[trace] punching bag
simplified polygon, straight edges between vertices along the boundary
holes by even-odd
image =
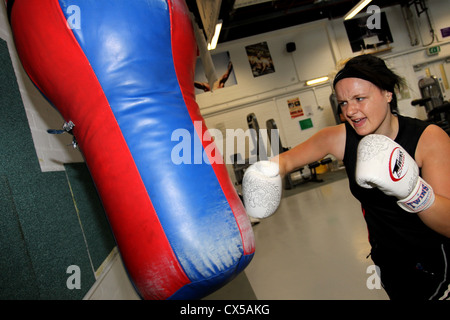
[[[37,88],[59,112],[66,122],[74,122],[73,132],[98,191],[127,272],[139,295],[145,299],[199,299],[213,292],[230,281],[249,264],[254,254],[254,239],[252,229],[244,208],[228,175],[225,165],[214,160],[205,150],[214,148],[194,97],[194,74],[197,48],[187,7],[183,0],[7,0],[9,17],[18,54],[25,70]],[[183,132],[183,146],[189,140],[189,147],[178,151],[181,138],[173,139],[173,132]]]

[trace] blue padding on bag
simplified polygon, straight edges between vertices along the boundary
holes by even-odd
[[[212,293],[220,288],[222,284],[220,280],[227,279],[231,281],[249,264],[252,259],[254,254],[250,254],[242,257],[237,266],[236,269],[230,269],[223,274],[218,274],[217,276],[207,279],[200,280],[184,286],[169,298],[169,300],[191,300],[200,299]]]
[[[229,204],[210,164],[175,164],[171,158],[172,150],[180,141],[171,141],[171,134],[178,129],[185,129],[190,133],[191,152],[200,141],[196,134],[180,90],[173,63],[169,9],[165,1],[139,1],[59,0],[61,7],[68,18],[67,8],[71,5],[79,6],[81,15],[81,28],[72,30],[91,65],[102,87],[132,155],[165,233],[182,267],[192,282],[200,282],[206,279],[222,280],[229,275],[228,268],[235,268],[243,254],[242,242],[239,229]],[[126,15],[128,19],[116,18]],[[195,162],[193,153],[190,162]],[[213,282],[205,286],[214,286]]]

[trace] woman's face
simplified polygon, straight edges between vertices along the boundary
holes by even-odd
[[[389,103],[392,99],[392,93],[379,88],[369,81],[357,78],[345,78],[336,83],[335,89],[338,102],[342,109],[342,113],[346,119],[359,135],[363,136],[375,133],[389,136],[391,132],[391,122],[390,124],[391,115]]]

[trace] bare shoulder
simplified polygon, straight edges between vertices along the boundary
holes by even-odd
[[[312,162],[317,161],[330,154],[334,155],[337,159],[342,160],[345,149],[345,140],[346,136],[345,125],[338,125],[336,126],[327,127],[320,130],[308,139],[294,147],[288,151],[281,154],[278,158],[280,164],[281,172],[288,172]]]
[[[430,125],[423,133],[419,141],[416,151],[415,159],[418,165],[422,170],[422,176],[426,181],[432,185],[436,193],[443,194],[450,196],[450,181],[448,178],[450,175],[450,138],[444,130],[435,125]]]
[[[440,157],[439,161],[444,161],[450,162],[450,138],[446,132],[441,128],[436,125],[429,125],[425,130],[421,136],[418,143],[415,156],[417,163],[421,166],[422,162],[427,162],[427,160],[435,160],[432,158],[438,156]]]
[[[337,158],[340,160],[342,160],[344,156],[345,150],[346,133],[345,124],[341,124],[335,126],[327,127],[321,130],[318,134],[320,141],[325,144],[324,149],[326,149]]]

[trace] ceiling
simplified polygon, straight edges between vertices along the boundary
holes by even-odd
[[[219,39],[219,43],[235,40],[301,24],[323,19],[334,19],[342,17],[360,1],[358,0],[222,0],[219,17],[223,22],[222,30]],[[407,0],[391,1],[393,0],[373,0],[370,5],[376,5],[382,8],[412,1]],[[194,15],[199,26],[202,30],[202,26],[195,0],[187,0],[186,2],[189,8]]]

